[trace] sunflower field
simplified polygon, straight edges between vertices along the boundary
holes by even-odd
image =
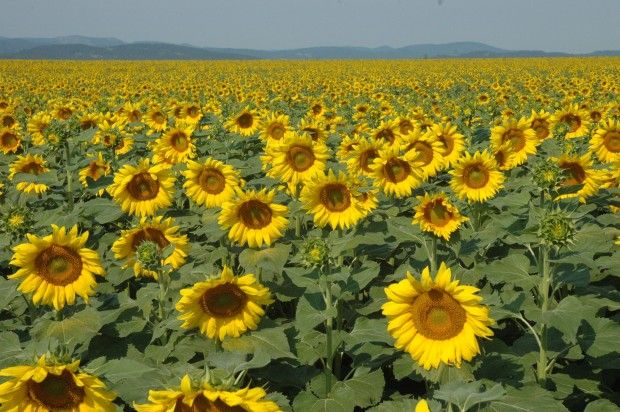
[[[2,61],[0,69],[0,412],[91,411],[186,412],[213,411],[374,411],[618,411],[620,386],[620,58],[381,61],[120,62]]]

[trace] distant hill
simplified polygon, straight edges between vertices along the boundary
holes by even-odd
[[[13,53],[41,46],[64,44],[78,44],[97,47],[109,47],[124,44],[124,42],[115,38],[102,38],[79,36],[63,36],[65,37],[43,38],[14,38],[0,37],[0,54]]]
[[[386,46],[374,48],[360,47],[316,47],[281,50],[265,50],[222,48],[204,48],[187,45],[151,42],[142,42],[126,43],[116,38],[98,38],[79,36],[68,36],[52,38],[12,38],[0,37],[0,59],[57,59],[90,60],[106,59],[111,60],[211,60],[234,59],[408,59],[435,58],[549,57],[562,56],[573,56],[573,54],[532,50],[507,50],[476,42],[457,42],[442,44],[421,44],[395,48]],[[584,54],[580,56],[620,56],[620,50],[606,50]]]

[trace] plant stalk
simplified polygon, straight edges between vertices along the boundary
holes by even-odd
[[[549,295],[551,284],[551,271],[549,267],[548,256],[548,248],[544,245],[539,246],[539,272],[541,275],[541,282],[539,288],[539,293],[541,297],[541,312],[542,318],[547,311],[549,306]],[[546,341],[546,327],[543,320],[541,321],[540,340],[540,349],[539,360],[537,364],[537,375],[539,382],[543,383],[547,377],[547,364]]]
[[[66,137],[64,140],[65,163],[66,177],[66,195],[69,212],[73,209],[74,203],[73,195],[72,190],[72,175],[70,169],[70,165],[71,157],[69,141]]]

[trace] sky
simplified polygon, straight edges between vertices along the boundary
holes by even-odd
[[[185,43],[203,47],[223,47],[265,49],[279,49],[321,46],[385,46],[400,47],[413,44],[476,41],[511,50],[539,50],[577,53],[598,50],[620,49],[620,0],[304,0],[6,0],[1,0],[0,37],[50,37],[72,35],[119,38],[124,41],[160,41],[172,43]]]

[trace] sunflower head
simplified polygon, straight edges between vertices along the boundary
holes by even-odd
[[[557,163],[544,161],[540,161],[533,167],[531,175],[538,188],[545,191],[551,191],[558,187],[562,178],[562,170]]]
[[[538,235],[542,243],[556,248],[565,247],[573,244],[576,232],[575,220],[566,211],[559,209],[548,211],[545,212],[541,219],[538,231]]]
[[[329,251],[327,243],[324,239],[319,237],[309,238],[305,240],[302,247],[303,253],[302,253],[304,265],[308,267],[316,266],[319,267],[323,265],[327,260],[329,255]]]
[[[4,410],[18,411],[61,411],[95,410],[103,412],[111,412],[117,410],[112,401],[117,397],[114,393],[107,391],[103,382],[96,377],[78,370],[79,361],[66,364],[52,361],[45,356],[41,356],[35,365],[23,365],[7,368],[0,371],[0,375],[12,378],[10,382],[0,385],[0,398]]]
[[[489,328],[494,322],[489,316],[489,309],[479,302],[483,299],[476,293],[480,290],[472,286],[460,285],[459,280],[453,280],[450,269],[442,262],[434,279],[431,278],[429,268],[423,268],[420,281],[407,272],[407,278],[384,289],[389,301],[382,306],[383,315],[388,317],[388,331],[395,339],[395,347],[406,351],[425,369],[436,368],[441,364],[460,366],[463,360],[469,361],[480,352],[477,337],[488,338],[494,334]]]
[[[459,228],[462,222],[467,221],[467,217],[462,216],[457,208],[451,204],[449,200],[445,194],[442,193],[434,195],[430,195],[426,194],[417,198],[420,203],[415,209],[415,215],[413,219],[414,224],[419,224],[423,231],[430,232],[437,236],[442,237],[446,240],[449,240],[451,234]]]
[[[204,282],[200,282],[189,288],[181,290],[181,298],[175,307],[181,314],[178,318],[184,322],[182,326],[186,328],[199,327],[200,331],[209,338],[223,340],[226,336],[237,337],[249,329],[256,329],[260,319],[264,314],[263,306],[273,302],[268,289],[260,284],[253,274],[247,274],[239,277],[235,276],[230,268],[225,265],[219,277]]]
[[[484,151],[482,152],[477,152],[473,155],[465,152],[465,156],[461,157],[450,172],[452,178],[450,183],[453,190],[459,198],[477,202],[483,202],[493,197],[501,187],[504,181],[504,175],[498,170],[499,168],[494,158],[490,153]]]

